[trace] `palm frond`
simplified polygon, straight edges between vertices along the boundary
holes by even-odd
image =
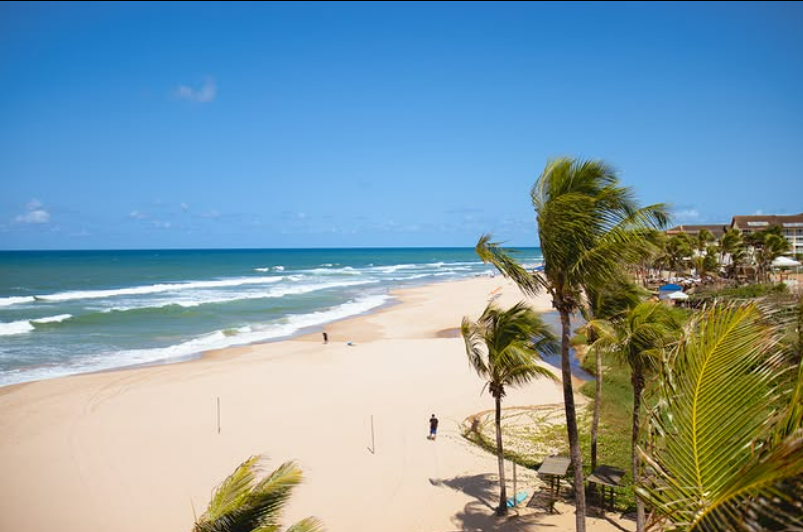
[[[285,462],[261,480],[257,481],[257,464],[261,457],[255,455],[243,463],[217,488],[207,510],[196,522],[194,528],[194,532],[274,532],[280,529],[282,511],[288,502],[293,490],[301,481],[301,469],[293,462]],[[299,530],[321,531],[320,523],[312,517],[299,523]]]
[[[775,511],[774,518],[781,518],[783,509],[799,504],[794,491],[784,490],[782,486],[803,474],[803,455],[800,451],[800,434],[796,432],[783,439],[781,444],[770,447],[762,443],[772,440],[774,412],[784,405],[784,394],[777,387],[786,381],[777,348],[778,332],[765,321],[754,305],[732,306],[707,309],[700,314],[689,329],[689,333],[678,345],[661,386],[661,406],[650,419],[663,437],[651,453],[640,450],[641,457],[653,471],[649,483],[639,488],[639,493],[664,516],[666,528],[672,530],[753,530],[760,526],[760,520]]]
[[[483,262],[491,264],[505,277],[513,280],[520,289],[526,294],[531,296],[536,294],[544,287],[544,282],[536,272],[529,272],[514,259],[510,256],[510,252],[501,247],[501,243],[491,242],[492,234],[486,234],[481,236],[475,248],[476,253]]]
[[[324,528],[322,523],[316,518],[308,517],[294,524],[288,528],[286,532],[323,532]]]
[[[253,484],[259,471],[257,464],[261,457],[259,456],[252,456],[237,467],[233,473],[217,487],[208,506],[205,516],[208,520],[212,521],[229,512],[240,504],[247,498],[250,493]]]
[[[539,353],[552,353],[557,351],[557,340],[551,328],[530,308],[523,301],[506,310],[502,309],[490,302],[476,322],[472,322],[468,317],[463,318],[461,329],[469,364],[482,379],[487,379],[488,386],[492,393],[503,395],[505,386],[518,386],[538,377],[554,378],[550,371],[538,363]]]

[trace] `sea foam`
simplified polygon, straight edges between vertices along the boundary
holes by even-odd
[[[5,336],[29,333],[34,330],[34,327],[29,320],[21,320],[17,321],[4,323],[0,323],[0,336]]]
[[[143,295],[174,291],[231,287],[260,284],[268,284],[281,281],[283,277],[246,277],[244,278],[230,279],[211,281],[198,281],[182,283],[172,283],[149,285],[118,289],[104,290],[70,291],[48,295],[34,296],[37,300],[53,302],[114,297],[130,295]]]
[[[31,303],[35,302],[35,298],[31,296],[13,296],[9,297],[4,297],[0,298],[0,307],[14,305],[18,304]]]
[[[0,323],[0,336],[5,336],[21,334],[26,334],[35,330],[34,324],[45,324],[58,323],[74,317],[69,314],[62,314],[62,315],[10,322],[4,323]]]
[[[278,322],[261,326],[247,326],[216,331],[175,345],[162,348],[126,350],[100,356],[90,355],[77,358],[68,365],[56,367],[43,367],[14,370],[0,375],[0,386],[70,375],[173,360],[180,360],[207,351],[277,339],[290,336],[305,328],[317,326],[333,321],[367,312],[386,303],[390,296],[377,294],[362,297],[322,311],[290,316]]]

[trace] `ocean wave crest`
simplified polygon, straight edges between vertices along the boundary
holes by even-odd
[[[322,325],[326,323],[367,312],[386,303],[390,296],[378,294],[363,297],[323,311],[291,316],[280,322],[261,326],[256,325],[220,330],[168,347],[148,349],[126,350],[111,354],[85,356],[75,360],[68,366],[29,368],[10,371],[0,375],[0,386],[77,374],[113,369],[171,360],[180,360],[207,351],[277,339],[290,336],[305,328]]]
[[[34,327],[29,320],[21,320],[17,321],[4,323],[0,323],[0,336],[8,336],[28,333],[34,330]]]
[[[186,308],[191,308],[211,304],[221,304],[247,300],[280,298],[285,296],[305,294],[321,290],[336,288],[342,288],[379,283],[377,280],[358,280],[353,281],[336,281],[308,284],[273,287],[267,291],[251,292],[242,292],[235,294],[199,294],[181,299],[174,299],[146,302],[142,304],[125,306],[119,306],[103,309],[101,313],[122,312],[136,310],[164,308],[174,306]]]
[[[11,296],[9,297],[4,297],[0,298],[0,306],[7,306],[19,304],[30,303],[36,302],[34,296]]]
[[[69,291],[49,295],[35,296],[36,300],[55,302],[88,299],[106,298],[130,295],[144,295],[165,292],[198,289],[223,288],[257,284],[267,284],[281,281],[283,277],[247,277],[243,278],[210,281],[194,281],[183,283],[167,283],[126,288],[103,290]]]

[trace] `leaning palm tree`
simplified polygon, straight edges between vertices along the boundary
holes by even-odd
[[[634,485],[638,485],[639,475],[639,462],[637,450],[641,424],[642,397],[646,384],[646,376],[661,365],[666,348],[677,340],[684,322],[683,315],[675,309],[657,301],[645,301],[632,308],[623,319],[619,320],[613,325],[614,337],[608,348],[629,365],[631,372],[631,382],[633,390],[633,402],[631,436],[631,471]],[[636,518],[637,531],[644,532],[646,523],[644,503],[636,494]]]
[[[665,365],[659,388],[660,399],[649,420],[654,438],[650,451],[639,450],[651,473],[638,489],[660,517],[661,530],[710,531],[799,530],[803,524],[803,410],[800,406],[803,392],[803,367],[790,364],[777,328],[754,304],[709,308],[697,315]]]
[[[487,235],[482,236],[475,249],[483,261],[492,263],[504,275],[513,279],[525,293],[533,294],[545,288],[561,318],[561,367],[568,436],[575,483],[577,532],[585,532],[585,503],[584,482],[569,358],[571,315],[581,306],[583,290],[587,287],[602,286],[619,274],[624,264],[634,264],[650,255],[652,248],[650,237],[652,230],[666,226],[668,209],[662,204],[639,209],[631,189],[620,186],[614,168],[601,161],[584,161],[563,157],[549,161],[530,194],[536,212],[541,250],[544,258],[544,272],[529,273]]]
[[[587,306],[582,310],[587,323],[584,327],[586,334],[589,353],[595,360],[595,396],[591,430],[591,471],[595,470],[597,466],[597,448],[600,416],[602,400],[603,376],[603,355],[609,351],[614,338],[614,324],[624,317],[627,312],[641,302],[647,292],[623,276],[602,287],[591,287],[586,291]]]
[[[501,404],[506,392],[506,387],[522,385],[537,377],[555,378],[551,371],[538,364],[540,352],[557,352],[556,338],[549,326],[531,309],[522,302],[507,310],[500,309],[492,303],[488,305],[478,320],[474,323],[467,317],[463,317],[461,329],[470,365],[480,377],[487,380],[486,385],[495,402],[496,441],[500,482],[500,499],[497,515],[507,514],[507,503],[501,425]]]
[[[244,462],[224,481],[216,489],[205,513],[196,519],[192,532],[278,532],[281,527],[281,515],[295,487],[301,482],[302,473],[294,462],[286,462],[262,479],[258,480],[260,456],[253,456]],[[306,518],[288,528],[286,532],[321,532],[323,528],[321,523],[315,518]]]

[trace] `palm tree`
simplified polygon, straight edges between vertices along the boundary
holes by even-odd
[[[724,265],[726,255],[731,256],[731,264],[734,264],[733,256],[743,249],[744,243],[741,231],[737,228],[728,228],[722,236],[719,243],[720,255],[719,261],[721,265]]]
[[[645,388],[647,374],[658,367],[663,360],[665,348],[677,339],[683,324],[683,316],[675,309],[657,301],[646,301],[640,303],[629,311],[624,318],[613,325],[614,336],[610,349],[627,362],[631,370],[631,382],[633,390],[633,401],[631,443],[631,469],[634,485],[638,485],[639,475],[639,464],[637,448],[641,424],[640,419],[642,395]],[[643,501],[636,495],[637,515],[637,532],[645,531],[645,513]]]
[[[718,271],[718,262],[716,258],[717,250],[714,246],[709,246],[704,254],[696,255],[692,258],[692,263],[697,275],[701,278],[709,277],[714,273]]]
[[[557,352],[556,338],[548,325],[531,309],[522,302],[507,310],[502,310],[492,303],[488,305],[478,320],[474,323],[467,317],[463,317],[461,331],[470,365],[480,377],[487,380],[486,385],[495,402],[496,439],[500,484],[500,499],[497,515],[507,514],[507,503],[501,425],[501,403],[506,393],[505,387],[522,385],[537,377],[557,378],[547,369],[538,363],[540,352]]]
[[[652,473],[639,488],[640,493],[663,518],[663,530],[703,531],[720,530],[798,530],[803,524],[803,411],[800,406],[803,389],[803,366],[791,366],[779,338],[779,330],[754,304],[707,308],[696,316],[663,368],[658,406],[649,418],[655,441],[650,451],[639,451]]]
[[[687,268],[687,261],[693,254],[693,240],[687,233],[680,233],[670,238],[666,244],[666,253],[668,257],[670,267],[677,275]]]
[[[601,161],[584,161],[563,157],[549,161],[530,194],[536,212],[541,250],[544,258],[544,271],[531,273],[524,269],[497,244],[490,242],[491,235],[483,235],[477,245],[477,252],[483,261],[492,263],[502,274],[514,280],[525,293],[533,294],[543,288],[548,292],[561,320],[561,367],[568,436],[575,483],[577,532],[585,532],[585,503],[584,482],[571,377],[569,353],[571,316],[581,305],[584,287],[602,286],[619,274],[624,264],[633,264],[648,256],[652,248],[648,238],[652,230],[666,226],[668,209],[663,204],[638,209],[630,188],[621,187],[612,167]]]
[[[765,236],[759,257],[759,269],[765,274],[767,282],[769,279],[769,271],[774,260],[785,253],[789,252],[791,246],[788,240],[783,235],[767,232]]]
[[[609,339],[613,337],[612,325],[621,318],[631,309],[638,305],[648,293],[623,276],[602,287],[592,287],[587,290],[587,304],[583,313],[587,321],[585,328],[589,350],[589,354],[595,357],[595,396],[591,430],[591,471],[595,470],[597,466],[597,452],[598,432],[602,399],[603,373],[602,358],[609,345]]]
[[[192,532],[278,532],[281,526],[281,515],[295,487],[301,482],[302,474],[297,465],[287,461],[261,480],[256,480],[259,473],[258,463],[262,456],[253,456],[238,466],[232,474],[217,487],[205,513],[196,519]],[[286,532],[323,532],[322,524],[315,518],[306,518],[288,528]]]
[[[695,241],[696,241],[696,248],[698,253],[702,254],[708,246],[708,243],[714,241],[715,239],[714,235],[706,229],[701,229],[697,234]]]

